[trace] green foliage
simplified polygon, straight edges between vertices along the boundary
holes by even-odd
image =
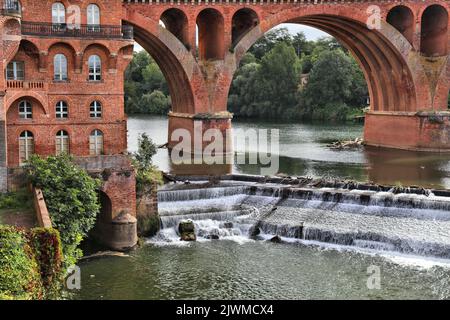
[[[167,114],[171,106],[171,102],[167,83],[162,72],[156,63],[144,50],[135,54],[132,61],[125,72],[125,104],[126,112],[130,114],[134,113],[155,114]]]
[[[138,235],[141,237],[151,237],[155,235],[159,232],[160,228],[160,219],[157,215],[153,215],[145,216],[138,215],[137,220],[137,225]]]
[[[161,91],[156,90],[149,94],[144,94],[142,97],[140,110],[144,113],[148,114],[167,115],[169,111],[170,107],[170,98]]]
[[[60,235],[57,229],[35,228],[29,231],[29,240],[34,250],[35,256],[38,262],[42,282],[46,291],[46,298],[57,298],[60,292],[61,287],[61,283],[63,279],[63,271],[62,267],[63,263],[63,256]]]
[[[29,191],[28,191],[24,189],[16,192],[12,192],[8,193],[0,194],[0,210],[3,209],[27,209],[32,208],[32,199]]]
[[[152,160],[153,156],[157,154],[157,147],[145,132],[139,136],[138,141],[138,151],[134,155],[135,164],[137,164],[139,168],[147,169],[152,166]]]
[[[138,151],[132,155],[133,164],[136,169],[136,187],[137,197],[140,198],[155,184],[162,184],[163,181],[161,172],[154,166],[152,160],[153,156],[157,153],[157,147],[145,132],[138,139]]]
[[[82,253],[78,246],[95,224],[97,215],[101,209],[98,200],[97,190],[100,185],[100,181],[92,178],[83,170],[74,164],[71,157],[67,155],[51,156],[45,159],[35,155],[30,160],[27,166],[27,172],[31,183],[42,190],[44,195],[48,210],[53,224],[60,232],[64,255],[64,264],[66,268],[76,263],[76,260],[82,256]]]
[[[277,42],[267,54],[265,54],[260,62],[249,62],[243,65],[238,71],[233,81],[228,102],[229,110],[239,116],[249,117],[282,118],[288,115],[291,110],[295,114],[296,100],[296,94],[301,67],[299,60],[292,45],[284,42]]]
[[[0,226],[0,300],[25,299],[45,299],[58,298],[60,293],[62,276],[62,257],[60,237],[58,231],[54,229],[50,229],[38,228],[27,231],[9,226]]]
[[[367,95],[367,88],[362,73],[354,61],[340,49],[334,50],[326,50],[321,52],[310,73],[309,81],[302,93],[299,100],[300,114],[301,118],[308,119],[342,121],[346,120],[349,113],[354,113],[354,109],[358,106],[362,106]]]
[[[27,236],[25,231],[9,226],[0,226],[0,297],[7,299],[11,298],[23,300],[34,299],[40,299],[43,295],[43,286],[40,276],[38,264],[34,256],[33,251],[27,241]]]

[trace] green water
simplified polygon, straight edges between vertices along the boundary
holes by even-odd
[[[82,290],[74,295],[73,299],[441,299],[450,298],[450,270],[448,266],[444,267],[438,266],[430,267],[426,261],[411,260],[406,265],[404,261],[399,264],[385,257],[340,249],[336,250],[298,244],[274,244],[267,242],[250,242],[240,243],[225,240],[195,243],[185,246],[159,246],[149,245],[136,251],[129,257],[117,257],[103,258],[81,263]],[[380,288],[369,289],[367,283],[369,278],[368,269],[371,265],[380,269]]]

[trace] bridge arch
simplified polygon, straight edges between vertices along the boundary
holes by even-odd
[[[199,58],[202,60],[220,60],[224,59],[225,43],[224,32],[225,28],[224,23],[224,18],[218,10],[211,8],[206,8],[199,13],[196,20],[198,28],[198,36]]]
[[[410,44],[413,44],[414,36],[414,27],[415,23],[414,14],[412,10],[408,7],[404,5],[399,5],[392,8],[388,13],[386,21],[395,28],[401,33],[403,34]]]
[[[427,56],[431,56],[438,57],[447,55],[448,49],[448,12],[443,6],[436,4],[427,7],[422,14],[421,21],[421,53]]]
[[[190,50],[189,38],[188,21],[187,15],[181,10],[176,8],[170,8],[165,11],[161,14],[160,19],[164,24],[165,28],[169,31],[182,43]]]
[[[393,40],[388,38],[389,34],[395,34],[396,30],[390,24],[381,21],[381,30],[372,30],[368,31],[366,23],[361,21],[361,13],[356,10],[343,16],[338,7],[329,9],[325,15],[322,8],[312,7],[306,9],[298,10],[286,9],[271,17],[255,27],[242,38],[236,46],[235,52],[236,60],[240,60],[244,54],[265,32],[282,23],[294,23],[306,25],[319,29],[337,38],[353,55],[362,69],[366,79],[371,99],[371,111],[415,111],[417,106],[417,97],[416,86],[417,80],[423,73],[421,69],[412,71],[404,56],[412,50],[412,45],[404,38]],[[363,17],[366,18],[365,11]],[[425,96],[430,100],[430,96]]]
[[[237,10],[234,14],[232,18],[232,46],[238,43],[243,36],[248,33],[251,29],[255,27],[260,23],[259,18],[256,12],[249,8],[244,8]]]
[[[159,25],[159,20],[155,21],[145,16],[134,10],[127,10],[122,23],[133,26],[134,30],[134,40],[149,53],[158,65],[166,80],[168,85],[171,98],[172,112],[186,114],[195,114],[197,101],[193,94],[192,81],[194,77],[195,67],[195,60],[191,53],[179,39],[167,29]]]

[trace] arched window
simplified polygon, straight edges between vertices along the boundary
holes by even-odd
[[[90,137],[90,155],[99,155],[103,154],[103,135],[102,131],[98,130],[95,130],[91,132]]]
[[[20,134],[19,141],[19,162],[22,166],[26,161],[28,161],[31,156],[34,152],[34,137],[31,131],[25,131]]]
[[[93,118],[101,118],[102,116],[102,106],[100,102],[98,101],[93,101],[90,106],[90,117]]]
[[[57,81],[67,81],[68,77],[67,72],[67,59],[65,55],[63,54],[56,54],[54,58],[54,80]]]
[[[22,119],[32,119],[32,105],[30,101],[24,100],[19,103],[19,117]]]
[[[87,23],[89,27],[88,28],[89,31],[100,31],[100,10],[98,6],[94,4],[90,4],[87,8]]]
[[[64,101],[58,101],[56,105],[56,111],[55,109],[56,118],[60,119],[64,118],[68,118],[68,106],[66,102]]]
[[[100,25],[100,11],[99,7],[95,4],[89,4],[87,8],[87,21],[88,25]]]
[[[65,6],[60,2],[55,2],[52,6],[52,23],[55,25],[60,25],[65,24]]]
[[[89,81],[100,81],[101,79],[101,61],[100,57],[96,55],[91,55],[88,60],[89,70]]]
[[[59,130],[56,136],[55,144],[56,142],[56,155],[59,155],[63,153],[69,154],[69,136],[67,132],[63,130]]]

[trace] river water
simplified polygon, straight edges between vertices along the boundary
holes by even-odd
[[[279,193],[265,190],[249,193],[248,184],[230,184],[219,188],[179,190],[167,188],[158,195],[163,229],[158,237],[147,240],[147,244],[125,257],[107,257],[81,261],[82,289],[73,295],[73,299],[450,299],[450,200],[441,197],[380,192],[365,193],[366,203],[360,203],[361,196],[355,191],[336,198],[342,190],[316,190],[310,197],[308,192],[295,193],[292,197],[281,199]],[[437,188],[449,188],[450,157],[446,155],[413,153],[378,149],[363,149],[355,151],[332,151],[325,144],[335,140],[352,139],[362,136],[362,125],[326,125],[235,122],[234,128],[280,128],[280,172],[291,175],[328,176],[391,184],[400,182],[405,185],[413,184]],[[167,142],[167,119],[162,117],[137,117],[129,119],[129,149],[134,152],[138,134],[145,131],[158,145]],[[181,242],[175,231],[178,221],[187,218],[194,219],[199,240],[194,243]],[[160,150],[154,161],[163,170],[173,169],[166,150]],[[235,165],[232,171],[242,173],[258,173],[258,167]],[[256,239],[248,236],[250,228],[255,221],[260,221],[261,234]],[[284,243],[273,243],[268,240],[276,234],[280,236]],[[220,240],[207,240],[210,234],[220,235]],[[301,223],[303,236],[297,235]],[[237,152],[245,152],[238,144]],[[232,227],[224,226],[225,222],[232,223]]]
[[[263,122],[253,122],[233,120],[233,129],[279,129],[280,140],[279,155],[279,172],[284,174],[302,176],[349,178],[361,181],[371,181],[381,184],[395,185],[400,183],[405,186],[418,185],[430,188],[450,188],[450,154],[416,152],[367,147],[360,150],[344,151],[338,151],[327,148],[327,144],[339,140],[352,140],[363,135],[363,126],[359,124],[310,124]],[[158,144],[163,144],[167,142],[168,123],[166,117],[143,116],[129,118],[128,126],[129,134],[129,149],[134,152],[137,148],[137,138],[139,134],[145,132]],[[159,150],[154,162],[163,170],[169,171],[173,169],[167,150]],[[259,165],[234,165],[232,169],[235,173],[260,174]],[[237,153],[249,152],[242,143],[234,147]]]

